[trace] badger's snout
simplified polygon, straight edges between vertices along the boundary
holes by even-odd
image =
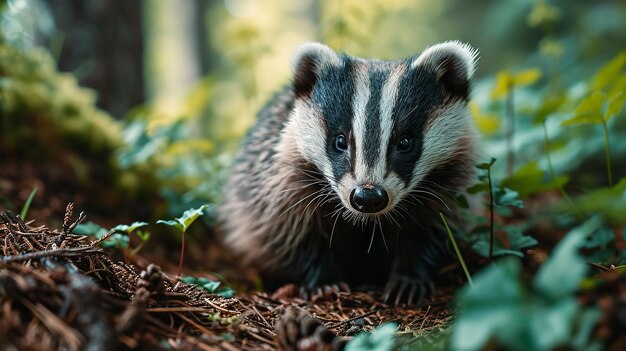
[[[366,184],[358,186],[351,191],[350,196],[350,205],[356,210],[363,213],[376,213],[381,211],[387,207],[390,198],[384,188],[378,185]]]

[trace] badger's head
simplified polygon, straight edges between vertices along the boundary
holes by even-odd
[[[475,67],[476,51],[469,46],[458,42],[446,42],[429,48],[419,55],[401,61],[378,61],[361,59],[339,54],[319,43],[308,43],[301,46],[294,55],[293,91],[296,101],[286,129],[298,134],[294,139],[300,154],[320,171],[345,208],[349,218],[363,219],[387,214],[419,187],[433,170],[458,159],[460,154],[473,146],[473,124],[466,110],[472,75]]]

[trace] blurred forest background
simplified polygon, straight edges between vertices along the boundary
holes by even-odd
[[[481,51],[471,109],[483,137],[482,159],[498,158],[494,171],[500,177],[512,175],[514,169],[529,173],[545,183],[519,191],[525,196],[553,188],[549,177],[568,174],[577,181],[558,178],[577,193],[594,186],[608,186],[604,172],[605,139],[600,126],[566,128],[560,124],[573,115],[579,101],[600,85],[595,73],[613,58],[612,84],[599,87],[617,91],[625,84],[619,54],[626,44],[626,3],[622,1],[511,0],[445,1],[397,0],[392,1],[322,0],[125,1],[121,0],[5,0],[0,4],[0,152],[3,166],[0,172],[0,202],[4,208],[19,209],[34,188],[38,188],[32,208],[38,219],[60,218],[68,200],[81,204],[93,217],[147,219],[179,214],[185,209],[219,201],[221,184],[237,146],[261,106],[290,80],[291,54],[302,41],[320,41],[351,55],[389,59],[408,57],[437,42],[454,39],[468,42]],[[607,129],[613,161],[612,177],[617,180],[626,174],[626,134],[624,118],[616,118]],[[548,161],[546,149],[553,155]]]

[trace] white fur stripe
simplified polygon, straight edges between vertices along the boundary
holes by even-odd
[[[380,107],[380,131],[381,135],[380,140],[381,144],[379,150],[380,150],[379,159],[371,173],[374,181],[380,184],[384,182],[384,178],[387,171],[387,153],[391,136],[394,126],[393,111],[397,100],[400,81],[406,69],[402,64],[390,70],[389,75],[383,87],[381,96]]]
[[[365,161],[364,146],[365,131],[367,115],[367,104],[370,98],[370,85],[369,76],[367,70],[362,67],[357,66],[355,70],[354,81],[354,86],[355,92],[353,100],[353,111],[352,128],[353,138],[355,142],[355,164],[355,177],[357,182],[362,182],[366,180],[369,172]]]

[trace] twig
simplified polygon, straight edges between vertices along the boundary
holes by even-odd
[[[341,322],[340,322],[327,327],[330,329],[332,329],[346,324],[359,319],[364,318],[371,315],[386,309],[390,308],[392,307],[380,307],[376,309],[367,313],[354,317],[351,318]]]
[[[75,257],[82,256],[85,254],[93,254],[106,255],[106,252],[96,249],[92,247],[85,246],[81,247],[72,248],[51,250],[45,251],[41,251],[26,253],[15,256],[5,256],[0,260],[4,263],[19,262],[50,257]]]

